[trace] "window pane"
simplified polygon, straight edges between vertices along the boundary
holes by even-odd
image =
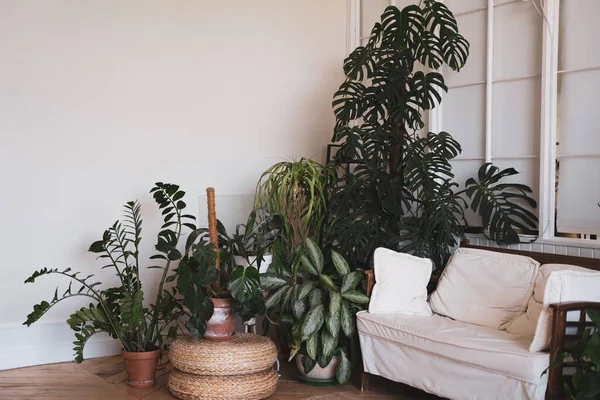
[[[539,198],[539,163],[538,159],[506,159],[502,160],[493,160],[494,165],[501,169],[512,168],[516,169],[520,174],[505,178],[500,182],[509,183],[518,183],[528,185],[532,190],[532,194],[529,195],[537,201]],[[534,209],[530,209],[530,211],[537,216],[539,215],[538,208]],[[521,204],[528,207],[526,203]]]
[[[486,52],[487,12],[484,10],[456,17],[458,24],[460,33],[470,42],[470,54],[464,68],[458,73],[453,71],[445,65],[443,68],[443,72],[446,84],[452,86],[484,81],[486,76]]]
[[[560,163],[558,183],[558,200],[557,231],[569,233],[586,233],[597,234],[600,230],[600,208],[598,204],[600,200],[600,157],[586,157],[582,158],[560,158]]]
[[[541,78],[530,78],[522,80],[498,83],[493,85],[492,153],[494,157],[530,156],[539,154],[540,116]]]
[[[559,44],[561,47],[559,61],[559,70],[584,68],[600,66],[600,53],[598,50],[600,47],[600,1],[596,0],[560,0],[560,39]]]
[[[464,189],[466,180],[472,177],[476,177],[480,166],[483,165],[483,161],[462,160],[456,161],[457,160],[451,162],[452,166],[452,170],[455,176],[455,182],[460,185],[457,191]],[[480,217],[470,209],[465,210],[466,219],[469,225],[469,226],[480,227],[482,226],[482,221]]]
[[[534,8],[533,3],[529,2],[511,3],[494,9],[494,43],[493,74],[494,80],[529,76],[541,73],[542,45],[542,18]]]
[[[460,88],[450,89],[442,101],[443,119],[443,130],[447,131],[461,144],[463,151],[459,157],[483,157],[485,154],[485,85],[479,85],[471,86]]]
[[[455,15],[458,14],[487,7],[487,0],[446,0],[445,3],[448,7]]]
[[[600,96],[600,70],[561,74],[559,81],[559,139],[558,154],[568,155],[581,154],[600,154]]]

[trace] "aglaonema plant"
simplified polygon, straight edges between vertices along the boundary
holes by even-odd
[[[165,337],[175,337],[177,333],[176,320],[183,315],[184,311],[179,301],[175,298],[176,292],[175,288],[166,289],[166,283],[175,279],[175,275],[169,275],[172,266],[183,257],[177,248],[184,229],[195,230],[194,215],[184,214],[186,204],[183,200],[185,193],[177,185],[158,182],[151,191],[165,222],[157,236],[156,253],[149,258],[163,264],[148,267],[162,270],[157,292],[149,305],[144,305],[145,294],[140,277],[141,262],[139,248],[142,238],[141,205],[136,201],[128,202],[124,207],[125,213],[124,220],[116,222],[104,232],[102,238],[91,245],[89,251],[98,255],[99,259],[106,262],[102,269],[112,269],[120,281],[118,286],[103,288],[101,282],[95,280],[93,274],[84,277],[80,272],[74,272],[70,269],[43,268],[26,279],[24,283],[33,283],[39,278],[46,275],[57,275],[68,279],[68,286],[63,290],[56,288],[52,300],[36,304],[24,323],[29,326],[37,321],[58,303],[71,298],[80,297],[89,299],[91,303],[71,314],[67,322],[75,334],[74,348],[75,360],[79,363],[83,361],[83,350],[90,337],[99,332],[105,332],[121,342],[123,350],[129,352],[140,352],[157,350],[165,345]]]
[[[299,263],[280,266],[287,271],[283,273],[272,272],[261,274],[261,286],[271,292],[266,302],[267,316],[278,324],[290,349],[290,361],[298,354],[303,354],[302,361],[305,372],[310,372],[317,364],[324,369],[336,355],[341,358],[336,370],[336,378],[339,383],[347,382],[352,372],[352,360],[358,353],[356,346],[355,314],[364,308],[370,299],[358,288],[364,277],[363,270],[353,270],[342,256],[333,250],[330,255],[331,262],[327,262],[321,250],[313,240],[306,238]]]

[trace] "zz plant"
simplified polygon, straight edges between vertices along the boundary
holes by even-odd
[[[166,329],[170,338],[176,336],[177,328],[173,323],[184,313],[175,297],[175,290],[168,291],[164,285],[175,278],[169,276],[170,268],[183,257],[177,247],[184,228],[195,230],[194,216],[183,214],[187,204],[183,200],[185,193],[177,185],[158,182],[151,191],[153,197],[162,213],[164,222],[157,238],[156,253],[151,259],[160,261],[162,265],[148,267],[162,269],[162,274],[153,303],[145,306],[143,302],[145,295],[140,277],[141,262],[139,248],[142,230],[141,205],[136,201],[129,202],[124,206],[125,216],[124,221],[118,221],[105,231],[101,239],[91,244],[89,251],[98,254],[98,258],[106,262],[102,269],[112,268],[119,280],[119,286],[102,288],[101,282],[92,280],[95,275],[80,276],[80,272],[74,272],[70,269],[43,268],[26,279],[25,283],[33,283],[39,278],[46,275],[58,275],[66,278],[70,281],[64,292],[57,287],[51,300],[36,304],[24,323],[29,326],[38,320],[57,304],[72,297],[83,297],[89,299],[91,303],[72,314],[67,321],[76,338],[74,342],[75,360],[79,363],[83,361],[83,349],[90,337],[99,332],[106,332],[112,337],[120,341],[124,351],[131,352],[153,351],[162,348]]]
[[[270,290],[272,294],[266,301],[267,315],[274,320],[273,313],[277,313],[281,330],[290,348],[290,361],[299,353],[303,354],[302,363],[306,372],[310,372],[318,363],[324,369],[336,354],[341,358],[336,371],[336,379],[340,384],[349,380],[352,369],[352,355],[348,352],[353,350],[351,344],[355,342],[355,314],[368,303],[368,297],[357,289],[365,274],[360,270],[352,271],[345,259],[335,251],[331,252],[331,265],[327,264],[324,255],[315,242],[310,239],[306,239],[303,253],[300,257],[300,269],[296,271],[289,270],[287,274],[267,273],[261,275],[261,283],[264,289]]]
[[[462,152],[460,144],[447,132],[423,134],[420,130],[424,128],[423,113],[436,107],[442,100],[440,93],[447,91],[444,78],[437,70],[445,65],[457,72],[466,64],[469,53],[469,42],[460,34],[454,15],[443,3],[432,0],[423,0],[417,5],[410,5],[402,10],[392,6],[387,8],[372,30],[367,45],[356,48],[344,62],[345,81],[335,94],[333,102],[336,124],[333,140],[341,145],[334,164],[339,175],[337,185],[333,187],[330,204],[331,226],[327,233],[326,244],[335,246],[351,264],[368,266],[375,248],[382,246],[432,259],[439,269],[444,265],[452,249],[464,235],[465,213],[470,198],[472,209],[482,215],[486,234],[497,242],[514,243],[520,241],[516,230],[535,229],[537,218],[523,206],[536,207],[535,201],[529,197],[531,190],[527,186],[497,182],[517,172],[512,168],[501,171],[489,164],[482,165],[477,181],[469,179],[466,184],[467,190],[459,193],[450,162]],[[349,159],[354,167],[340,172]]]

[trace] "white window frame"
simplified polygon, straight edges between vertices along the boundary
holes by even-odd
[[[536,238],[535,243],[544,245],[571,246],[600,249],[600,240],[555,237],[555,208],[556,200],[555,183],[556,173],[555,169],[556,151],[558,79],[558,52],[560,0],[544,0],[543,9],[546,20],[542,25],[543,32],[542,41],[541,104],[541,120],[539,168],[539,196],[538,207],[539,213],[538,236],[522,235],[525,242]],[[487,8],[472,10],[465,13],[487,10],[486,82],[475,82],[486,85],[486,94],[485,157],[475,157],[489,163],[494,159],[505,159],[508,157],[492,157],[492,137],[493,83],[530,78],[534,76],[493,80],[494,20],[494,8],[524,0],[515,0],[505,3],[494,5],[494,0],[487,0]],[[348,20],[348,30],[347,53],[360,46],[365,37],[361,37],[361,0],[347,0]],[[442,107],[441,105],[428,112],[429,131],[438,132],[443,130],[442,117]],[[537,156],[518,156],[509,159],[526,159],[537,158]],[[396,1],[390,0],[390,5],[396,5]]]

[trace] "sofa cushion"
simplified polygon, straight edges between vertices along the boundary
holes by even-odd
[[[434,312],[460,321],[499,329],[503,329],[514,319],[525,312],[528,301],[532,294],[539,263],[531,258],[523,256],[469,248],[458,248],[451,258],[441,277],[436,290],[430,297],[429,301],[431,307]]]
[[[427,302],[427,285],[430,279],[432,271],[432,264],[431,260],[393,251],[385,248],[376,248],[374,255],[374,264],[375,282],[368,309],[372,313],[388,313],[393,312],[423,315],[432,315],[431,310]]]
[[[549,304],[571,301],[600,301],[600,273],[578,266],[562,264],[545,264],[540,267],[535,286],[534,292],[529,301],[526,313],[519,317],[506,328],[508,332],[533,336],[530,346],[530,351],[534,352],[546,349],[550,343],[552,319],[552,312],[549,308]],[[577,320],[579,316],[572,313],[567,316],[568,320]]]
[[[357,314],[357,323],[359,335],[365,335],[396,343],[402,346],[408,346],[454,360],[458,362],[480,368],[520,380],[537,384],[547,380],[547,376],[541,374],[549,365],[549,355],[545,353],[531,353],[528,348],[531,336],[513,334],[492,328],[468,324],[439,315],[423,316],[396,314],[373,314],[362,311]],[[381,361],[393,363],[393,359]]]

